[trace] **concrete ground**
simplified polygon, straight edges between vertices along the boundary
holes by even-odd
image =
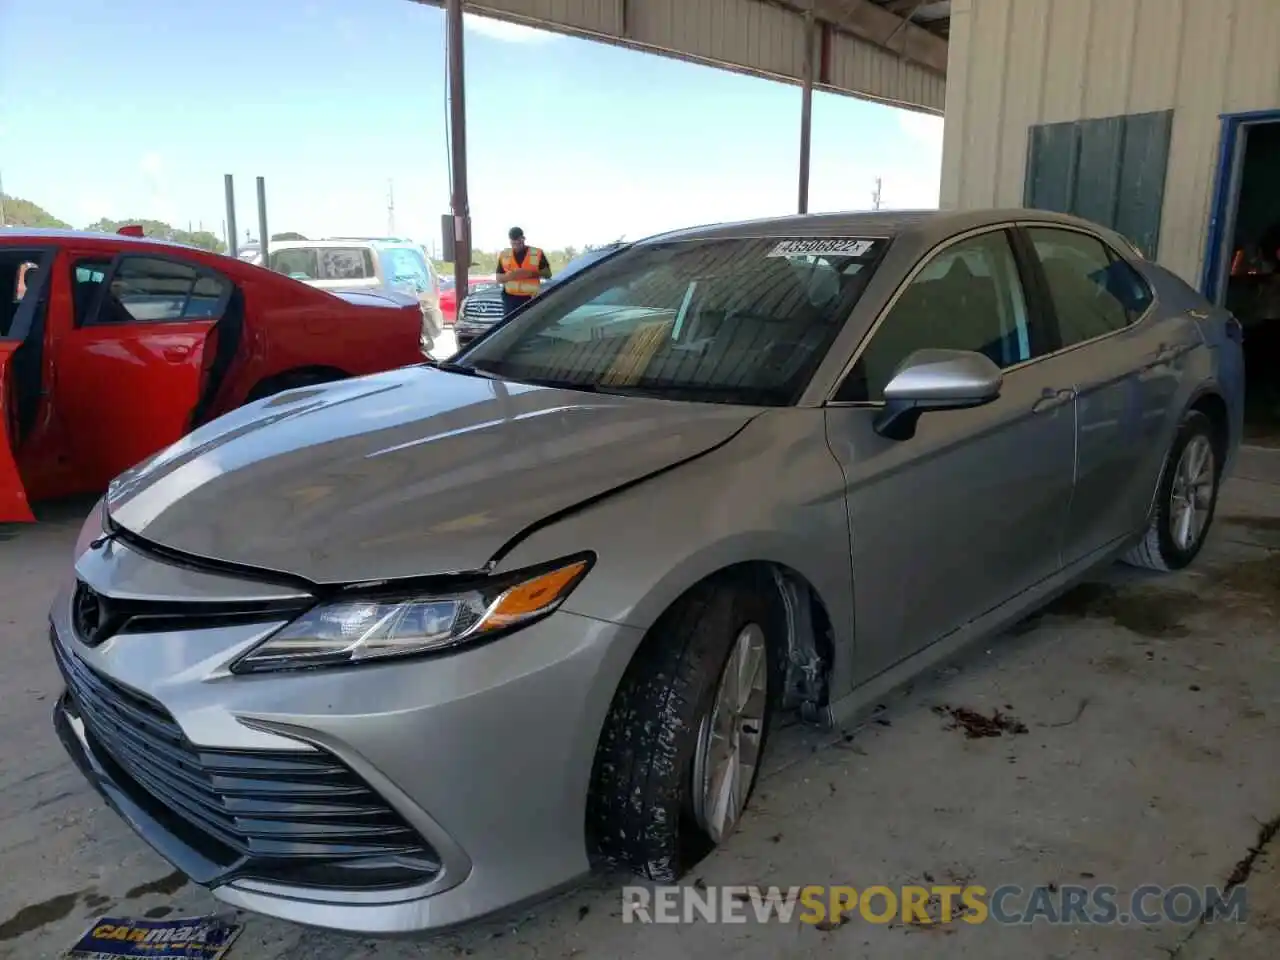
[[[577,890],[500,922],[420,943],[343,938],[250,916],[228,960],[323,960],[472,957],[483,960],[871,957],[1179,957],[1188,960],[1271,960],[1280,955],[1280,838],[1269,839],[1280,816],[1280,624],[1280,451],[1249,449],[1225,490],[1210,544],[1193,570],[1159,579],[1119,569],[1059,600],[1049,612],[915,683],[860,729],[840,732],[791,727],[776,737],[752,810],[739,832],[688,879],[697,884],[886,884],[969,882],[984,885],[1112,884],[1125,892],[1142,883],[1201,886],[1244,881],[1250,911],[1244,924],[1125,926],[870,925],[859,918],[829,930],[802,924],[637,926],[622,923],[618,877],[599,877]],[[0,633],[5,649],[0,688],[0,957],[57,958],[99,915],[190,916],[218,910],[209,894],[186,883],[109,812],[69,764],[50,729],[49,712],[61,686],[44,638],[45,613],[56,579],[66,573],[78,522],[88,503],[50,508],[36,527],[0,528]],[[948,720],[948,708],[1003,712],[1026,726],[1022,733],[970,740]]]

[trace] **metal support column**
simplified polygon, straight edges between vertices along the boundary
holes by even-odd
[[[269,238],[268,229],[265,184],[265,178],[261,176],[256,178],[257,192],[259,238],[261,262],[262,267],[269,268],[268,247]]]
[[[446,25],[448,41],[448,81],[450,97],[450,131],[452,186],[451,202],[455,243],[455,288],[460,303],[469,290],[468,277],[472,254],[467,175],[464,39],[463,0],[446,0]]]
[[[237,232],[233,174],[225,174],[224,178],[226,210],[226,237],[228,244],[228,252],[231,257],[238,257],[239,243]]]
[[[815,28],[813,6],[813,0],[810,0],[804,16],[804,39],[805,45],[802,90],[798,199],[798,213],[804,214],[808,213],[812,112],[812,100],[814,77],[814,46]]]

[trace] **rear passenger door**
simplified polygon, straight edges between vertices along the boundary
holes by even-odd
[[[1052,344],[1025,286],[1009,230],[999,229],[964,238],[938,250],[906,283],[865,344],[827,411],[828,440],[846,475],[856,599],[858,659],[864,680],[995,608],[1057,572],[1072,490],[1074,459],[1074,427],[1071,380],[1048,353]],[[887,382],[910,353],[929,347],[983,352],[1005,371],[1000,397],[984,407],[924,413],[912,438],[900,441],[883,438],[873,428]]]
[[[1047,309],[1053,314],[1059,351],[1077,391],[1077,477],[1063,556],[1069,564],[1142,529],[1164,457],[1165,429],[1190,352],[1201,340],[1190,318],[1159,323],[1152,317],[1154,296],[1144,279],[1115,250],[1094,234],[1072,228],[1028,225],[1024,230],[1042,275]]]
[[[206,346],[233,293],[233,284],[221,275],[185,260],[157,255],[122,255],[112,260],[90,256],[74,257],[71,263],[76,326],[58,341],[55,401],[87,485],[100,488],[122,472],[181,438],[190,428],[205,376]]]

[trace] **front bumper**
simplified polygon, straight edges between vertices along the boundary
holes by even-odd
[[[92,696],[65,694],[55,709],[55,726],[70,755],[111,806],[166,859],[228,904],[300,923],[366,934],[395,934],[446,928],[534,899],[574,881],[590,870],[584,839],[585,803],[598,732],[622,669],[640,637],[634,630],[562,612],[505,639],[443,657],[290,674],[232,677],[225,665],[273,627],[243,625],[114,636],[95,649],[80,642],[71,626],[71,590],[65,590],[52,609],[52,641],[64,671],[82,669],[124,698],[138,697],[171,718],[180,738],[199,756],[294,758],[305,765],[335,761],[347,777],[334,799],[366,789],[365,806],[380,806],[383,829],[401,825],[421,878],[354,884],[349,875],[318,869],[291,882],[277,860],[227,855],[228,843],[134,759],[117,756],[121,745],[102,735],[104,706]],[[228,810],[225,819],[254,840],[262,824]]]

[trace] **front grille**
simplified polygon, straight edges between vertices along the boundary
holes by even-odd
[[[464,303],[462,314],[463,320],[470,320],[497,319],[502,317],[504,312],[503,301],[499,298],[481,298],[479,299],[469,299]]]
[[[131,782],[120,785],[145,805],[161,804],[183,835],[178,837],[228,869],[223,881],[241,876],[291,884],[354,888],[404,886],[429,881],[440,871],[439,856],[381,797],[335,757],[322,751],[213,750],[194,746],[162,705],[97,673],[53,637],[53,647],[71,699],[92,741]]]

